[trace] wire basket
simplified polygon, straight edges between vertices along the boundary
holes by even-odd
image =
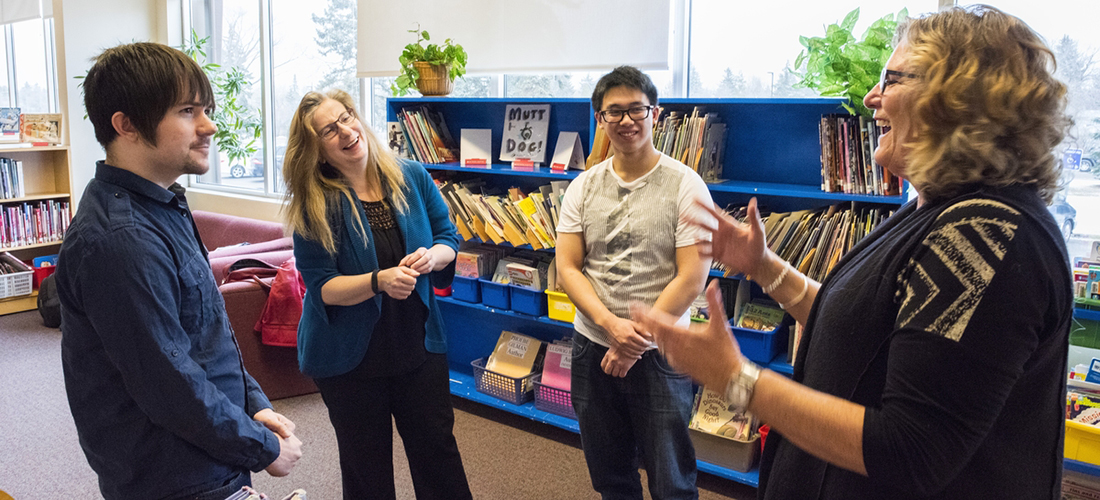
[[[533,381],[537,373],[532,373],[520,378],[516,378],[501,374],[485,369],[486,358],[480,358],[471,362],[474,377],[476,390],[489,395],[516,405],[521,405],[533,399],[534,387]]]
[[[32,282],[33,270],[23,262],[6,252],[0,255],[0,260],[22,271],[6,274],[0,274],[0,299],[19,296],[28,295],[32,293]]]
[[[540,410],[576,420],[577,418],[573,407],[571,403],[571,392],[566,390],[542,384],[540,376],[535,382],[535,407]]]

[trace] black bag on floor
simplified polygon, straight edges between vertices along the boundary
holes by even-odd
[[[51,275],[42,280],[39,289],[39,294],[37,298],[37,307],[43,319],[43,323],[46,327],[55,328],[59,328],[61,323],[61,307],[55,282],[55,275]]]

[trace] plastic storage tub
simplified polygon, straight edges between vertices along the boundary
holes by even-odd
[[[521,405],[533,399],[535,372],[520,378],[516,378],[490,371],[485,369],[486,358],[480,358],[471,362],[475,383],[476,390],[483,393],[516,405]]]
[[[1065,458],[1093,464],[1100,465],[1100,427],[1067,420],[1066,425],[1064,449]]]
[[[466,302],[477,303],[481,302],[481,289],[478,278],[469,278],[458,276],[454,276],[453,282],[451,286],[451,293],[454,298]]]
[[[509,285],[511,296],[511,308],[513,311],[534,316],[545,316],[547,312],[546,296],[542,290],[532,290],[512,285]]]
[[[535,407],[540,410],[576,420],[576,415],[571,403],[571,392],[558,388],[541,384],[541,376],[535,379]]]
[[[550,290],[546,290],[548,302],[548,315],[551,319],[571,323],[574,321],[576,310],[575,306],[571,301],[567,294]]]
[[[743,354],[749,359],[757,363],[769,363],[789,344],[788,325],[782,324],[772,331],[761,331],[730,326]]]
[[[695,449],[697,459],[716,465],[741,472],[747,472],[752,469],[760,449],[759,436],[754,437],[751,441],[739,441],[695,430],[689,428],[689,433]]]
[[[494,282],[490,280],[480,279],[481,291],[481,300],[484,305],[501,309],[511,309],[511,295],[509,291],[509,285]]]
[[[33,269],[9,253],[0,254],[0,260],[21,271],[7,274],[0,274],[0,299],[28,295],[32,293],[32,279]]]

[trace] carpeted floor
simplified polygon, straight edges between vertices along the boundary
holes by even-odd
[[[60,331],[42,327],[38,314],[34,311],[0,317],[0,489],[18,500],[57,498],[89,499],[100,498],[96,480],[81,451],[66,400],[60,362]],[[581,499],[598,498],[591,488],[579,441],[579,435],[455,397],[456,420],[455,431],[472,491],[476,499]],[[341,499],[339,466],[334,435],[319,394],[274,401],[275,408],[296,422],[305,453],[297,468],[286,478],[273,478],[262,472],[253,476],[255,487],[276,499],[296,488],[306,489],[310,500]],[[701,499],[755,499],[755,489],[700,472],[698,481]],[[400,441],[395,434],[395,481],[399,500],[415,498]]]

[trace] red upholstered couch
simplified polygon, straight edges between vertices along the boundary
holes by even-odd
[[[298,368],[296,348],[269,346],[261,343],[259,333],[253,329],[263,309],[268,294],[258,285],[251,282],[230,282],[218,286],[224,299],[229,320],[237,339],[246,369],[255,378],[269,398],[273,400],[316,392],[317,388],[311,379],[301,374]],[[240,259],[249,258],[261,260],[276,267],[293,256],[291,237],[284,237],[283,226],[278,223],[200,211],[194,211],[193,216],[200,234],[210,253],[211,268],[217,282],[222,283],[231,265]],[[231,246],[241,242],[249,242],[243,246]]]

